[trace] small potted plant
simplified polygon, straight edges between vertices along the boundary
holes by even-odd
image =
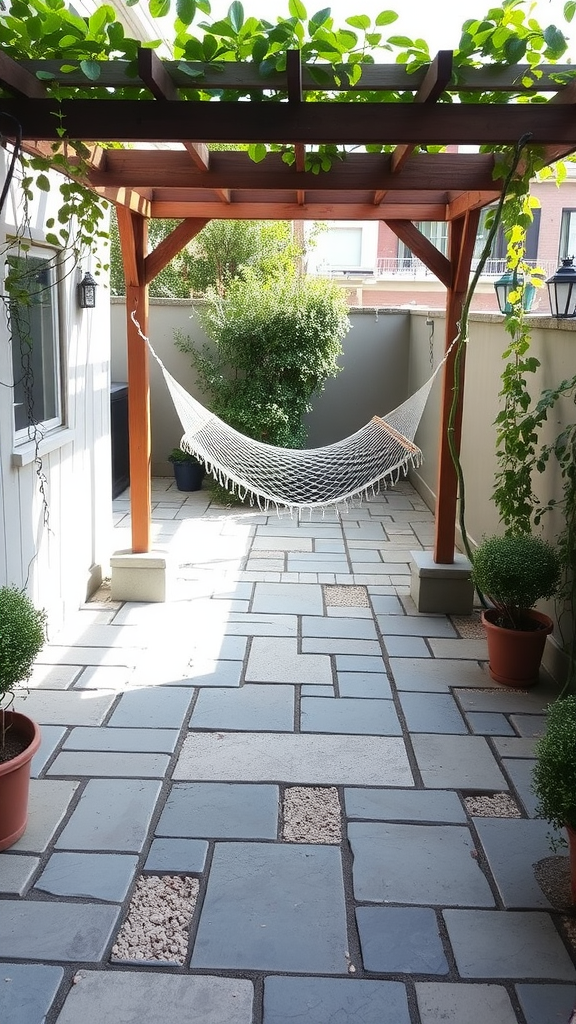
[[[472,577],[477,590],[491,601],[493,607],[482,611],[482,620],[487,635],[490,675],[496,681],[505,685],[522,688],[536,684],[547,635],[552,632],[553,623],[550,617],[534,609],[535,602],[551,598],[557,591],[560,583],[561,569],[560,559],[554,547],[540,537],[528,534],[485,537],[473,556]]]
[[[25,715],[11,709],[16,687],[29,678],[34,661],[45,642],[45,612],[36,608],[24,592],[12,586],[1,586],[0,591],[0,850],[6,849],[17,841],[25,831],[27,818],[30,763],[40,744],[40,730],[37,724]]]
[[[181,491],[195,491],[201,488],[203,479],[205,474],[205,467],[202,461],[198,459],[193,455],[180,448],[174,448],[168,457],[168,461],[172,463],[177,487]]]
[[[576,904],[576,696],[572,695],[557,701],[548,708],[546,732],[536,745],[536,762],[533,774],[533,789],[538,799],[538,813],[558,830],[565,829],[567,834],[570,858],[571,901]]]

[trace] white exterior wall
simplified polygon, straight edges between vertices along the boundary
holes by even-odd
[[[76,295],[79,269],[73,267],[62,285],[60,311],[63,330],[63,368],[64,426],[47,435],[40,447],[48,509],[46,524],[33,443],[16,447],[14,438],[11,346],[5,309],[0,317],[0,427],[0,582],[25,587],[35,603],[48,610],[50,625],[55,625],[82,603],[99,582],[109,558],[111,542],[111,488],[109,372],[110,327],[108,289],[102,284],[97,290],[97,307],[92,310],[77,309]],[[59,193],[56,185],[48,195],[42,193],[30,213],[32,243],[43,243],[46,221],[57,209]],[[5,244],[22,218],[16,184],[0,219],[2,263],[0,272],[3,282]],[[0,150],[0,172],[4,180],[8,153]],[[87,258],[82,265],[82,272],[92,269]]]

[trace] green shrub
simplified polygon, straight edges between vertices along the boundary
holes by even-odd
[[[472,575],[476,588],[490,599],[501,614],[503,622],[508,628],[521,628],[522,613],[534,606],[538,600],[548,599],[554,595],[559,587],[561,570],[560,561],[555,548],[542,538],[527,534],[486,537],[474,553]]]
[[[44,611],[36,609],[25,593],[12,586],[2,586],[0,590],[0,706],[18,683],[29,678],[34,661],[44,644],[46,616]]]
[[[168,461],[172,463],[184,463],[190,462],[201,465],[202,461],[192,454],[180,448],[173,448],[168,457]]]
[[[557,829],[561,829],[567,825],[576,830],[576,696],[572,695],[557,701],[548,708],[546,733],[536,744],[536,763],[533,773],[533,789],[539,801],[538,813]]]

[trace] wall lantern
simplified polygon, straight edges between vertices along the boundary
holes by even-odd
[[[523,275],[519,275],[514,271],[507,270],[494,284],[500,311],[503,314],[511,312],[512,308],[509,302],[509,294],[523,287],[522,301],[522,305],[525,312],[529,312],[532,306],[535,294],[535,287],[530,283],[524,285]]]
[[[574,265],[574,257],[567,257],[562,260],[562,266],[558,268],[553,276],[546,281],[552,315],[559,319],[576,317],[576,269]]]
[[[80,308],[94,308],[96,305],[96,293],[97,283],[90,273],[87,272],[77,286],[78,304]]]

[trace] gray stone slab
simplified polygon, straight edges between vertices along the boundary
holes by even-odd
[[[75,645],[71,647],[54,645],[48,645],[43,648],[38,664],[51,665],[92,665],[96,666],[101,665],[133,666],[140,655],[140,650],[136,648],[117,648],[95,647]]]
[[[288,554],[287,559],[287,570],[292,573],[300,573],[321,574],[329,571],[333,573],[347,573],[349,569],[348,563],[345,557],[339,558],[335,555],[327,553],[312,553],[309,555],[298,555]]]
[[[338,672],[338,688],[341,697],[391,699],[392,693],[387,674],[383,672],[378,673],[366,672]]]
[[[41,745],[31,762],[30,773],[31,778],[36,778],[40,774],[55,752],[67,731],[64,726],[56,726],[44,725],[41,730]]]
[[[294,731],[294,687],[285,685],[248,684],[238,689],[204,689],[199,695],[190,720],[190,727],[194,729],[255,730]]]
[[[147,635],[143,629],[135,625],[101,624],[84,624],[78,617],[66,623],[53,639],[57,645],[72,647],[76,645],[88,647],[105,648],[122,647],[140,649],[146,645]]]
[[[390,824],[354,821],[348,824],[348,834],[354,857],[353,871],[354,893],[358,901],[390,903],[425,904],[444,906],[460,906],[492,907],[494,902],[488,883],[475,858],[476,850],[468,828],[454,825],[434,825]]]
[[[171,761],[168,755],[153,753],[137,753],[97,751],[64,751],[57,756],[47,772],[47,776],[100,777],[163,778]]]
[[[169,1018],[171,1024],[233,1024],[252,1024],[253,984],[245,979],[177,975],[156,971],[149,973],[129,971],[100,972],[82,971],[78,983],[72,986],[55,1024],[99,1024],[103,1021],[123,1021],[141,1024],[156,1024]]]
[[[454,639],[436,638],[432,637],[430,640],[430,646],[435,658],[446,659],[487,660],[488,655],[487,648],[487,644],[485,639]]]
[[[6,851],[0,858],[0,893],[4,894],[21,896],[25,894],[40,864],[39,858],[24,855],[16,856]]]
[[[116,779],[95,779],[88,782],[77,805],[55,844],[58,849],[69,850],[96,850],[140,853],[143,848],[161,787],[159,782],[150,780]]]
[[[122,902],[126,896],[135,874],[139,859],[133,855],[54,852],[49,859],[44,870],[35,884],[35,889],[61,896],[92,898],[110,902]]]
[[[216,844],[191,962],[193,968],[266,970],[310,974],[344,974],[347,970],[346,951],[348,947],[344,893],[340,852],[337,847],[308,845],[243,843]]]
[[[423,637],[407,636],[402,636],[383,634],[383,639],[387,653],[390,658],[401,658],[420,659],[431,657],[430,652]]]
[[[329,658],[322,654],[299,654],[297,640],[290,638],[267,638],[255,637],[252,644],[245,675],[246,682],[259,682],[300,684],[304,683],[313,685],[332,684],[332,671]]]
[[[334,697],[335,695],[334,686],[320,685],[304,685],[299,689],[302,697],[307,696]]]
[[[175,748],[179,733],[176,729],[132,728],[116,728],[102,727],[98,728],[82,727],[76,727],[71,730],[63,745],[64,750],[144,752],[172,753]]]
[[[498,755],[503,758],[511,758],[534,759],[536,755],[536,747],[538,740],[536,737],[493,737],[492,744]]]
[[[376,673],[381,674],[385,669],[383,657],[381,651],[377,656],[356,655],[336,654],[336,660],[337,672],[372,673]]]
[[[345,550],[343,542],[336,539],[329,540],[317,539],[314,543],[314,551],[319,552],[345,555]]]
[[[302,621],[302,636],[317,638],[337,638],[376,640],[377,633],[372,619],[348,617],[334,618],[315,616],[303,616]]]
[[[124,692],[128,685],[132,681],[134,673],[133,667],[119,666],[87,666],[81,672],[74,684],[74,690],[82,690],[89,689],[114,692]]]
[[[208,849],[208,842],[195,839],[165,838],[158,838],[153,840],[149,853],[144,865],[145,871],[191,874],[201,873],[204,869],[205,862]]]
[[[515,986],[519,1001],[526,1020],[526,1024],[566,1024],[574,1010],[576,1001],[576,996],[573,985],[519,984]]]
[[[456,734],[467,734],[468,730],[465,722],[454,699],[450,694],[436,693],[402,692],[399,697],[409,732]]]
[[[495,712],[471,712],[466,715],[466,719],[473,733],[496,736],[515,736],[514,730],[504,714]]]
[[[543,735],[546,729],[546,715],[533,714],[515,714],[510,716],[510,721],[521,737],[539,737]]]
[[[191,689],[183,687],[161,687],[156,689],[150,688],[132,690],[122,695],[108,722],[108,726],[130,728],[180,728],[185,720],[193,694]]]
[[[462,823],[467,821],[466,814],[456,793],[450,791],[371,789],[345,789],[345,804],[347,817],[351,819],[360,819],[394,821],[412,821],[418,823],[433,822]]]
[[[476,661],[463,661],[451,659],[435,659],[429,658],[391,659],[390,665],[398,690],[433,692],[448,692],[451,688],[468,686],[473,687],[480,687],[488,685],[489,678]]]
[[[233,612],[226,621],[226,629],[228,634],[233,635],[256,636],[298,636],[298,620],[296,615],[266,614],[262,613],[258,614],[250,612],[242,615]]]
[[[533,692],[535,691],[520,691],[503,686],[498,687],[492,680],[492,688],[481,692],[457,690],[456,694],[464,711],[485,711],[489,712],[534,714],[539,715],[552,699],[550,694]]]
[[[77,691],[58,691],[38,690],[31,691],[25,699],[17,698],[14,705],[14,709],[22,712],[35,720],[41,725],[61,725],[65,726],[82,725],[100,725],[116,699],[116,694],[111,692],[94,694],[89,701],[84,694]]]
[[[215,660],[209,668],[203,665],[191,670],[188,677],[189,682],[195,687],[237,687],[240,685],[242,672],[242,662]]]
[[[77,782],[44,779],[40,780],[31,779],[30,783],[27,826],[24,834],[11,849],[20,852],[42,853],[46,850],[53,836],[68,810],[78,786]]]
[[[277,612],[285,614],[310,615],[323,615],[323,598],[321,586],[314,584],[302,584],[294,585],[286,584],[256,583],[252,608],[253,612]]]
[[[271,976],[264,980],[264,1009],[263,1024],[293,1024],[297,1021],[308,1024],[396,1024],[411,1024],[405,988],[402,983],[390,981],[362,980],[351,980],[340,978],[294,978]]]
[[[502,765],[511,782],[514,789],[520,801],[529,817],[537,817],[538,801],[532,789],[532,778],[535,761],[526,759],[509,759],[507,758],[502,760]]]
[[[174,784],[156,828],[156,836],[211,838],[276,839],[278,826],[279,793],[277,786],[219,783]]]
[[[0,957],[44,961],[94,962],[101,960],[105,953],[116,926],[120,911],[118,905],[63,903],[52,901],[3,900],[0,918]]]
[[[538,861],[551,856],[550,836],[553,831],[548,823],[540,819],[475,818],[474,822],[491,871],[505,907],[515,909],[549,909],[551,905],[536,880],[533,867]]]
[[[301,697],[301,730],[305,732],[402,736],[402,729],[392,700],[370,699],[360,699],[343,697],[332,699],[313,697]]]
[[[499,912],[476,910],[463,910],[447,909],[443,913],[458,970],[462,978],[492,978],[576,981],[576,971],[548,913],[533,911],[520,912],[514,911]]]
[[[41,665],[35,665],[27,685],[31,689],[42,688],[51,689],[68,689],[75,681],[82,670],[82,667],[77,665],[57,665],[53,666]]]
[[[352,785],[411,786],[414,782],[403,741],[400,737],[336,736],[309,734],[257,733],[225,733],[220,735],[197,733],[186,738],[173,774],[174,780],[269,781],[290,782],[313,785]]]
[[[261,532],[253,540],[251,549],[253,552],[258,551],[266,551],[270,550],[285,551],[312,552],[312,538],[306,538],[298,535],[288,536],[276,536],[273,538],[269,536],[263,536]]]
[[[302,642],[302,654],[340,654],[377,656],[382,653],[378,640],[368,640],[333,637],[303,637]]]
[[[394,614],[396,615],[378,615],[377,620],[382,633],[386,636],[395,635],[425,637],[456,637],[457,633],[449,620],[443,616],[418,615],[412,616]]]
[[[423,982],[416,982],[415,986],[421,1024],[438,1024],[444,1022],[455,1024],[497,1024],[517,1024],[517,1018],[506,990],[503,986],[475,984]],[[542,1020],[537,1024],[545,1024]]]
[[[415,755],[425,788],[450,788],[464,790],[508,790],[508,785],[498,766],[485,738],[480,736],[453,736],[430,734],[413,734],[412,741]]]
[[[35,964],[21,964],[5,963],[0,966],[0,1020],[8,1024],[45,1024],[46,1018],[55,998],[64,975],[63,969],[59,967]]]
[[[356,913],[363,963],[366,971],[379,973],[402,974],[444,975],[448,973],[449,966],[445,956],[434,910],[422,907],[357,907]]]

